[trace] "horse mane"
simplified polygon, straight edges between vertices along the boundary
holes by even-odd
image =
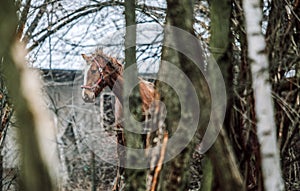
[[[123,73],[123,66],[117,59],[110,56],[109,56],[103,52],[103,50],[98,48],[92,55],[94,58],[99,59],[97,58],[102,58],[103,60],[103,58],[108,61],[109,66],[116,70],[121,74]]]

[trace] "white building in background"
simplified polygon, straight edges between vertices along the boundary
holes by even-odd
[[[66,184],[75,179],[80,169],[84,169],[90,162],[91,158],[91,151],[96,154],[97,162],[102,162],[110,164],[111,171],[113,172],[117,163],[116,146],[116,140],[113,130],[114,119],[113,108],[115,98],[111,91],[107,88],[94,103],[84,103],[81,97],[81,86],[83,82],[82,70],[43,69],[42,68],[41,73],[44,83],[45,100],[54,120],[57,132],[57,144],[60,163],[59,172],[61,176],[62,184]],[[18,165],[18,149],[16,144],[17,136],[14,129],[18,127],[10,127],[7,132],[2,154],[3,158],[3,165],[4,171],[2,181],[4,185],[4,190],[15,190],[15,183],[17,172],[16,168]],[[143,73],[142,76],[147,79],[155,78],[155,75],[151,73]]]

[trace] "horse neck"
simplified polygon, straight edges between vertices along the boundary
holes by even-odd
[[[109,84],[109,87],[113,92],[121,104],[122,106],[123,104],[123,89],[124,83],[123,76],[121,75],[116,75],[114,80],[113,78],[112,81],[114,83]]]

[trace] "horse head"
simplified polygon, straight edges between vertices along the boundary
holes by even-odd
[[[118,75],[122,75],[119,73],[121,72],[120,68],[122,68],[122,65],[118,63],[116,59],[106,56],[103,52],[98,50],[93,54],[90,56],[83,54],[82,55],[83,59],[85,60],[86,64],[84,75],[84,85],[81,86],[82,90],[82,97],[85,102],[94,102],[97,96],[102,92],[105,87],[110,86],[108,87],[113,87],[114,83],[115,82]]]
[[[84,75],[84,85],[81,86],[82,90],[82,97],[85,102],[94,102],[96,97],[100,94],[100,93],[107,85],[105,77],[105,69],[107,64],[107,60],[104,59],[93,55],[89,56],[82,54],[82,56],[86,63]]]

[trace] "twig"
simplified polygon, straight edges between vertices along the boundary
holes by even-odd
[[[152,182],[151,189],[151,191],[155,191],[156,190],[157,182],[158,177],[160,172],[162,168],[163,161],[164,159],[167,146],[168,138],[168,133],[164,133],[164,136],[161,149],[160,156],[159,161],[158,159],[157,167],[156,167]]]

